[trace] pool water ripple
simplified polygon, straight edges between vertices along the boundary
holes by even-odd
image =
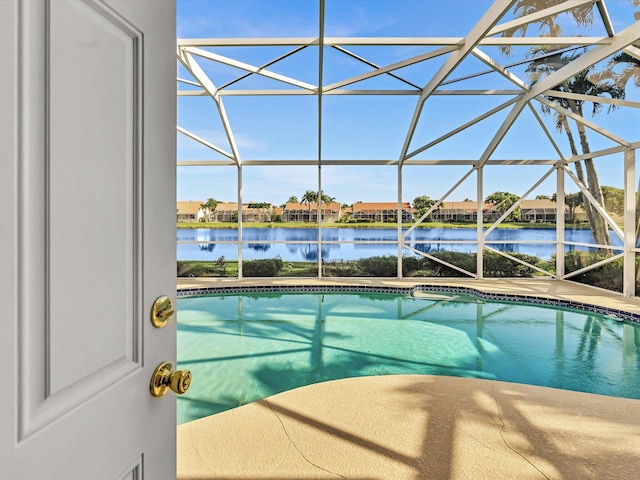
[[[428,300],[400,294],[372,293],[246,293],[178,298],[178,367],[192,370],[193,380],[190,390],[178,399],[178,424],[216,413],[287,390],[312,383],[354,376],[395,374],[430,374],[493,379],[631,398],[640,399],[640,325],[616,320],[599,314],[552,307],[485,300],[481,302]]]

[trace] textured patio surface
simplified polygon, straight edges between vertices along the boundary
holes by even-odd
[[[182,480],[223,479],[353,479],[638,479],[640,470],[640,401],[487,380],[434,376],[399,375],[345,379],[303,387],[215,415],[178,426],[178,478]],[[640,301],[568,282],[519,280],[450,281],[445,284],[470,286],[487,291],[567,299],[639,312]],[[216,280],[179,279],[179,287],[239,284],[318,284],[317,280],[286,279]],[[424,279],[398,280],[323,280],[323,284],[364,284],[373,285],[442,284]]]
[[[338,380],[300,388],[222,413],[178,426],[178,479],[211,479],[520,479],[637,479],[640,468],[640,401],[616,398],[486,380],[431,376],[380,376]]]

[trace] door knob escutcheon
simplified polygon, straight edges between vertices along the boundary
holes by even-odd
[[[155,397],[159,397],[164,395],[168,389],[170,389],[177,394],[182,394],[186,392],[190,385],[192,377],[190,370],[180,370],[172,371],[172,366],[170,362],[162,362],[155,370],[151,378],[150,387],[151,394]]]
[[[151,312],[151,322],[153,326],[159,328],[164,327],[167,323],[170,317],[174,314],[174,310],[172,308],[171,301],[168,296],[163,295],[159,297],[154,301]]]

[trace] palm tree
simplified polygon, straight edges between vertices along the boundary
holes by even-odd
[[[609,82],[599,82],[592,67],[557,85],[553,90],[597,96],[608,95],[614,98],[624,98],[624,89]],[[530,50],[531,56],[536,57],[526,70],[533,84],[578,57],[582,53],[566,55],[559,51],[555,54],[552,53],[560,49],[559,45],[551,45],[541,48],[535,47]],[[586,159],[582,162],[574,162],[577,176],[600,205],[604,205],[602,191],[594,164],[592,159]],[[584,206],[596,244],[610,245],[608,228],[604,220],[585,198]],[[514,7],[514,15],[524,16],[562,3],[566,0],[518,0]],[[578,25],[585,26],[593,23],[593,4],[586,4],[568,11]],[[540,20],[538,24],[544,35],[553,37],[561,35],[561,27],[556,21],[557,14]],[[583,117],[583,107],[584,101],[558,98],[548,94],[547,98],[575,114]],[[566,133],[572,154],[578,155],[577,147],[566,116],[556,113],[556,128]],[[579,137],[582,154],[588,154],[590,150],[584,125],[576,121]],[[504,32],[502,36],[525,35],[529,23],[515,29]],[[593,102],[592,115],[601,111],[601,104]],[[502,52],[510,54],[510,49],[506,46]],[[543,112],[549,112],[549,107],[543,107]]]
[[[624,98],[625,94],[624,90],[614,83],[608,82],[594,83],[593,66],[564,81],[551,90],[555,91],[582,94],[594,97],[606,95],[612,98]],[[527,73],[533,85],[547,75],[576,59],[582,53],[574,53],[569,55],[546,57],[541,60],[534,60],[527,68]],[[574,162],[577,177],[587,188],[591,194],[599,204],[604,206],[604,199],[593,159],[588,158],[580,162]],[[610,241],[608,228],[604,219],[593,207],[584,196],[584,207],[596,244],[609,245]],[[585,101],[555,97],[550,93],[547,98],[562,107],[583,118]],[[566,133],[573,156],[578,155],[577,147],[566,116],[556,112],[555,117],[557,130]],[[576,122],[582,154],[588,154],[590,150],[586,130],[583,124]],[[592,102],[592,116],[602,111],[602,105],[597,102]],[[549,113],[551,109],[546,106],[542,106],[543,113]],[[612,110],[616,106],[610,105],[608,111]]]
[[[613,81],[620,89],[624,90],[631,80],[636,87],[640,87],[640,59],[632,56],[625,52],[621,52],[610,59],[603,71],[597,75],[599,81]],[[640,194],[636,193],[636,244],[640,238]],[[640,21],[640,11],[636,15],[636,19]],[[640,0],[635,0],[634,5],[640,5]],[[640,48],[640,44],[636,44],[635,47]],[[638,190],[640,190],[639,184]]]
[[[320,195],[321,201],[321,202],[326,204],[328,205],[333,202],[335,201],[335,197],[332,197],[325,194],[321,191],[321,197]]]
[[[519,0],[514,4],[513,11],[515,17],[522,17],[560,4],[566,2],[566,0]],[[540,20],[539,22],[532,22],[524,24],[516,28],[508,30],[502,33],[502,37],[525,36],[528,28],[535,23],[539,23],[539,30],[544,31],[546,28],[550,34],[556,28],[559,35],[559,27],[555,21],[557,14]],[[580,6],[573,8],[566,13],[572,16],[577,25],[582,26],[592,25],[593,21],[593,4],[585,4]],[[502,46],[501,51],[506,54],[510,54],[512,50],[511,46]]]
[[[215,210],[217,206],[220,202],[216,200],[213,198],[206,199],[208,200],[199,206],[203,209],[206,219],[209,223],[211,221],[212,215]]]
[[[301,199],[301,203],[306,203],[309,211],[308,220],[309,222],[311,219],[311,203],[313,203],[317,202],[318,198],[318,193],[311,190],[306,190],[304,194],[302,195]]]

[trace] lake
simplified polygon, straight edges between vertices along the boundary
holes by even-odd
[[[286,261],[318,261],[318,228],[244,228],[242,255],[245,260],[279,257]],[[397,229],[333,228],[322,230],[322,261],[353,260],[367,257],[397,254]],[[233,229],[177,229],[177,260],[199,260],[212,261],[222,256],[229,260],[237,259],[238,254],[237,239],[237,230]],[[548,260],[555,252],[556,229],[526,229],[495,229],[489,236],[486,243],[496,249],[507,252],[516,252],[536,256]],[[427,229],[415,229],[406,240],[407,245],[427,253],[444,250],[449,251],[476,252],[476,228],[431,228]],[[590,229],[565,231],[565,242],[595,243]],[[611,231],[611,238],[614,245],[623,245]],[[589,250],[585,247],[576,247],[567,245],[566,250],[578,249]],[[410,254],[410,250],[405,250],[405,254]],[[179,242],[202,242],[198,243],[183,243]]]

